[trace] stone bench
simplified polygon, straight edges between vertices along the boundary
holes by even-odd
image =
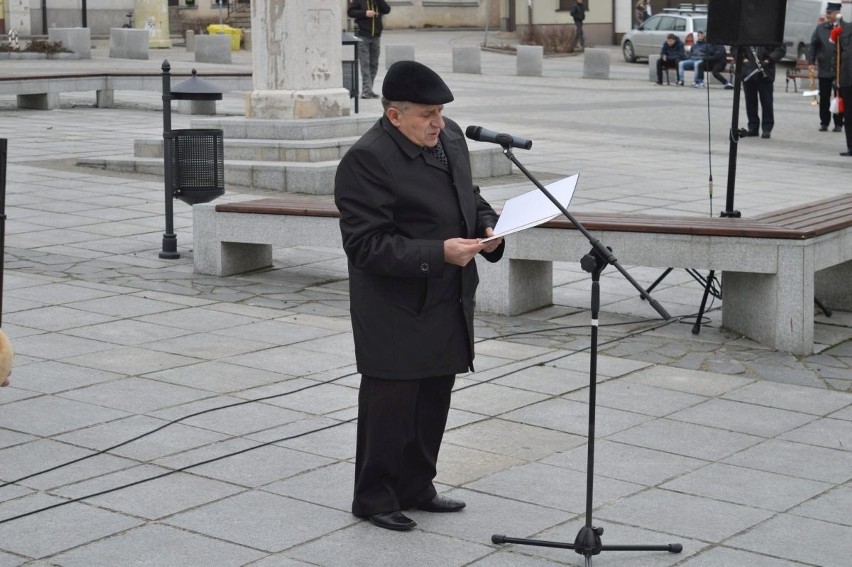
[[[708,269],[722,272],[723,298],[722,325],[727,328],[778,350],[809,355],[813,349],[814,298],[818,297],[826,306],[852,311],[852,202],[852,194],[747,219],[709,217],[579,213],[574,216],[604,244],[611,247],[620,263],[647,267]],[[538,227],[523,231],[508,238],[503,260],[495,264],[480,262],[480,280],[489,283],[480,289],[476,304],[480,310],[514,315],[552,304],[554,261],[578,262],[591,248],[587,239],[566,220],[555,220]]]
[[[725,327],[778,350],[809,355],[813,348],[814,296],[830,307],[852,311],[852,194],[749,219],[587,213],[574,216],[607,246],[611,246],[622,264],[667,268],[699,268],[723,271],[723,321]],[[195,272],[223,276],[268,267],[272,265],[272,246],[294,246],[341,247],[337,210],[332,203],[320,204],[292,198],[272,198],[236,203],[194,205],[193,209]],[[554,261],[576,262],[591,249],[587,240],[567,219],[555,221],[508,236],[503,261],[494,264],[479,262],[481,284],[477,296],[477,310],[514,315],[552,304]]]
[[[96,95],[96,104],[98,108],[111,108],[114,104],[114,92],[118,90],[162,92],[162,73],[101,73],[97,74],[83,73],[54,75],[38,75],[0,78],[0,95],[17,95],[18,108],[49,110],[59,107],[59,97],[60,93],[94,91]],[[198,76],[221,87],[223,92],[248,91],[253,90],[252,75],[248,71],[237,73],[197,73]],[[171,73],[173,85],[190,77],[191,73]],[[186,112],[187,106],[178,107],[178,112]],[[198,113],[210,113],[208,106]],[[195,107],[190,106],[190,112],[195,114]]]

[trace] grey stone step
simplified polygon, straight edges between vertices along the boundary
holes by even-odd
[[[276,161],[261,161],[229,160],[225,162],[224,173],[226,185],[294,193],[320,194],[324,195],[333,193],[334,179],[338,161],[328,161],[312,163],[284,163]],[[78,160],[78,165],[119,172],[134,173],[163,176],[164,163],[162,158],[148,157],[138,158],[87,158]]]
[[[222,129],[224,138],[268,140],[325,140],[342,138],[357,137],[365,133],[379,118],[378,116],[356,116],[297,120],[269,119],[259,119],[234,116],[191,118],[190,123],[191,128],[210,129]]]
[[[339,160],[358,138],[354,136],[347,138],[328,140],[267,140],[228,138],[223,140],[224,156],[226,160],[266,161],[275,161],[308,163]],[[134,140],[134,156],[142,158],[163,158],[163,139],[154,138]]]
[[[339,160],[311,162],[295,162],[225,159],[224,170],[226,187],[232,185],[242,187],[294,193],[326,195],[333,193],[334,179]],[[162,157],[135,157],[133,158],[86,158],[78,160],[78,165],[118,172],[135,173],[163,176],[164,164]],[[482,147],[471,147],[470,155],[473,175],[475,179],[480,179],[511,175],[513,164],[504,158],[500,149],[489,144]]]

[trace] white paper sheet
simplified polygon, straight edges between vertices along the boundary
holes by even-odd
[[[537,187],[531,191],[510,199],[506,201],[494,230],[495,235],[481,240],[484,242],[537,226],[555,218],[562,214],[553,202],[542,192]],[[577,185],[579,173],[544,186],[564,208],[568,208]]]

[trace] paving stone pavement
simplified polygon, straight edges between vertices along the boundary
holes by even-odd
[[[0,390],[0,566],[176,565],[333,566],[374,565],[509,566],[584,565],[584,558],[572,550],[490,543],[493,533],[571,543],[586,519],[589,389],[589,277],[576,264],[558,264],[554,306],[517,317],[481,314],[477,319],[477,372],[459,376],[439,468],[440,489],[469,502],[461,514],[411,513],[419,528],[404,534],[382,531],[350,514],[358,379],[349,324],[345,258],[338,249],[277,248],[271,270],[224,279],[192,274],[192,210],[177,202],[175,220],[180,260],[159,260],[163,220],[163,179],[76,166],[79,157],[131,156],[134,140],[162,136],[162,102],[155,92],[119,91],[114,109],[94,109],[94,92],[63,95],[61,108],[50,112],[17,110],[14,97],[0,97],[0,137],[9,139],[3,326],[18,351],[11,387]],[[775,352],[721,328],[717,300],[696,336],[690,332],[702,289],[686,272],[671,272],[653,294],[677,318],[664,323],[612,268],[602,276],[592,513],[605,545],[681,543],[684,552],[606,551],[592,559],[595,565],[781,566],[800,565],[847,566],[852,546],[852,313],[816,316],[817,353],[803,358]],[[542,77],[516,77],[514,57],[483,51],[481,75],[452,74],[450,47],[481,44],[483,31],[388,31],[382,42],[415,45],[417,59],[442,72],[457,98],[444,113],[460,122],[515,133],[535,142],[517,157],[543,181],[582,171],[575,210],[718,214],[724,205],[731,106],[728,91],[653,86],[644,65],[627,65],[613,46],[610,80],[582,79],[583,56],[545,58]],[[774,138],[744,140],[738,151],[735,207],[748,216],[849,191],[852,162],[839,156],[843,135],[818,132],[817,112],[800,93],[785,93],[778,78]],[[175,70],[250,70],[250,54],[235,52],[233,66],[198,64],[181,47],[152,51],[151,61],[112,61],[97,41],[90,61],[3,62],[0,76],[123,69],[158,72],[163,57]],[[518,175],[483,182],[485,196],[496,203],[531,187]],[[660,273],[619,260],[637,281],[648,287]],[[243,93],[226,93],[218,112],[242,114]],[[230,188],[224,199],[244,199],[264,192]],[[379,116],[379,101],[361,101],[361,114]],[[173,114],[173,128],[188,127],[190,116]],[[490,42],[511,41],[492,31]]]

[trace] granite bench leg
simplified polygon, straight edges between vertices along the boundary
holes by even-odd
[[[193,241],[194,269],[195,273],[219,276],[227,276],[272,266],[272,244],[247,243],[228,241],[229,237],[239,240],[240,223],[227,223],[228,214],[216,213],[214,204],[202,204],[193,206]]]
[[[553,263],[549,261],[504,259],[496,263],[491,263],[483,259],[477,258],[480,281],[476,299],[476,306],[478,311],[502,314],[512,316],[551,305],[553,297]]]
[[[722,326],[775,349],[799,355],[812,354],[814,339],[814,268],[813,249],[805,247],[779,247],[778,252],[778,274],[760,274],[724,271],[723,276],[723,307]]]
[[[114,108],[114,89],[103,89],[96,91],[96,104],[97,108]]]
[[[23,109],[46,110],[51,110],[59,107],[59,93],[39,93],[35,94],[17,95],[17,107]]]

